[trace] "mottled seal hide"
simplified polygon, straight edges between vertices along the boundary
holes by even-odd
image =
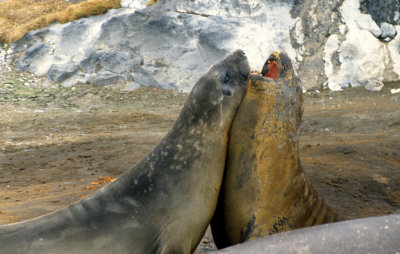
[[[337,215],[316,192],[309,183],[305,176],[301,165],[298,151],[300,126],[302,113],[302,90],[299,79],[295,76],[290,60],[284,52],[276,52],[269,57],[267,67],[263,69],[263,76],[255,75],[250,75],[247,93],[240,106],[233,122],[230,134],[226,168],[222,187],[216,213],[211,224],[214,238],[217,246],[221,248],[275,233],[297,228],[331,222],[337,220]],[[273,68],[273,73],[269,75],[268,68]]]
[[[228,135],[232,120],[241,101],[245,94],[250,67],[243,51],[238,50],[215,65],[204,75],[197,82],[189,95],[180,115],[172,129],[148,155],[118,179],[93,195],[65,209],[35,219],[0,227],[0,253],[38,254],[76,253],[119,253],[189,253],[194,251],[214,214],[223,174],[227,149]]]
[[[258,254],[280,254],[284,253],[289,254],[293,253],[312,254],[342,254],[389,253],[400,253],[400,215],[394,214],[385,216],[367,218],[331,223],[323,225],[310,227],[277,234],[266,237],[227,248],[213,253],[216,254],[241,254],[245,253]]]

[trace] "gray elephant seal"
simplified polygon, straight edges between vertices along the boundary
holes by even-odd
[[[99,253],[136,253],[192,253],[201,239],[214,213],[223,176],[229,131],[233,117],[246,91],[247,81],[250,70],[247,58],[242,50],[238,50],[216,64],[198,80],[191,92],[175,124],[170,131],[148,155],[118,179],[93,195],[65,209],[30,220],[14,224],[0,226],[0,253],[45,254],[71,253],[76,254]]]
[[[266,237],[227,248],[213,253],[218,254],[240,254],[244,253],[259,254],[272,254],[291,253],[316,254],[325,253],[340,254],[389,253],[400,253],[400,215],[393,214],[393,215],[366,218],[339,222],[305,228],[277,234]]]
[[[290,58],[283,52],[275,52],[269,58],[263,71],[264,76],[250,75],[247,92],[234,118],[230,133],[227,160],[224,178],[216,212],[211,224],[215,242],[218,248],[224,247],[276,233],[298,228],[326,223],[338,220],[338,216],[319,194],[314,189],[305,176],[301,163],[298,150],[303,98],[301,86],[299,80],[294,73]]]

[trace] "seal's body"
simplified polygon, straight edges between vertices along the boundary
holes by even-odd
[[[71,253],[75,254],[100,253],[189,253],[194,251],[209,223],[214,213],[223,176],[229,131],[233,117],[245,93],[247,81],[250,70],[244,51],[238,50],[210,69],[207,74],[203,75],[195,85],[186,102],[178,119],[172,129],[148,155],[118,179],[91,196],[65,209],[35,219],[0,227],[0,253],[44,254]]]
[[[350,253],[354,254],[375,253],[399,253],[400,249],[400,215],[394,214],[384,216],[359,219],[338,222],[294,230],[273,235],[227,248],[213,253],[218,254],[241,254],[245,253],[260,254],[276,254],[287,253],[318,254],[322,253],[331,254],[346,254]]]
[[[271,55],[268,66],[273,68],[273,73],[269,75],[267,70],[263,70],[265,77],[257,75],[250,75],[247,93],[240,106],[232,124],[229,141],[226,169],[216,213],[211,224],[214,238],[218,249],[264,236],[296,228],[320,224],[337,220],[337,215],[316,192],[309,183],[305,176],[301,165],[298,151],[300,126],[302,113],[302,88],[294,73],[290,60],[285,53],[278,52]],[[271,76],[276,79],[265,78]]]

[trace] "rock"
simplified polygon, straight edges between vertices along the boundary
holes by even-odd
[[[360,0],[360,8],[361,12],[371,15],[372,19],[378,24],[385,22],[398,25],[400,24],[400,18],[399,14],[400,10],[400,2],[397,0],[378,0],[380,1],[372,0]]]
[[[78,69],[72,62],[68,61],[68,62],[61,64],[52,64],[49,69],[47,74],[48,74],[49,79],[55,82],[61,82],[69,78],[75,74],[78,70]]]
[[[99,59],[99,63],[103,69],[104,69],[111,72],[120,74],[132,72],[133,71],[135,66],[140,66],[143,62],[142,58],[139,56],[140,57],[135,57],[129,52],[128,52],[109,51],[101,55]]]
[[[355,20],[357,24],[359,29],[362,30],[368,31],[372,34],[377,38],[379,38],[381,34],[381,31],[379,27],[373,20],[371,16],[367,14],[358,14],[358,18],[356,19]]]
[[[116,84],[124,81],[124,79],[121,75],[114,73],[103,71],[105,72],[100,72],[91,80],[91,84],[94,86],[103,86],[112,84]]]
[[[393,81],[399,79],[400,69],[400,55],[398,50],[400,41],[397,37],[387,44],[378,39],[381,34],[381,30],[376,24],[372,25],[374,21],[369,14],[360,13],[360,2],[357,0],[344,0],[339,10],[341,17],[341,22],[345,22],[346,28],[343,35],[340,31],[335,33],[338,38],[325,45],[326,50],[325,55],[325,70],[327,82],[325,83],[333,90],[339,90],[351,86],[363,86],[367,85],[369,89],[380,90],[383,85],[382,81]],[[328,49],[326,45],[331,45]],[[389,54],[385,53],[389,50]]]
[[[37,72],[37,70],[34,65],[35,62],[44,57],[51,51],[51,47],[43,43],[39,43],[35,45],[32,45],[34,46],[28,48],[25,53],[21,60],[19,61],[17,66],[22,70],[28,70],[33,73]],[[42,74],[42,72],[39,73]]]
[[[233,1],[187,0],[168,0],[160,1],[150,7],[146,7],[147,0],[122,0],[123,8],[112,10],[103,15],[85,18],[66,24],[56,24],[43,29],[31,32],[10,47],[21,70],[32,72],[38,77],[48,75],[48,82],[58,82],[67,87],[79,82],[97,85],[110,85],[116,83],[125,85],[127,89],[134,89],[140,86],[151,86],[185,91],[189,91],[197,79],[214,63],[235,49],[242,48],[247,54],[253,69],[261,69],[265,60],[273,50],[282,49],[287,52],[303,82],[304,89],[317,88],[324,84],[332,90],[339,90],[351,86],[365,86],[369,89],[379,90],[384,81],[395,81],[400,79],[400,39],[397,33],[399,26],[399,3],[395,0],[374,1],[370,0],[345,0],[323,1],[305,0],[287,1],[237,0]],[[64,73],[61,67],[65,67]]]
[[[176,90],[177,88],[176,86],[168,87],[168,85],[161,86],[151,75],[149,75],[147,71],[142,68],[138,67],[140,68],[136,68],[134,73],[130,76],[130,82],[131,80],[130,86],[132,90],[133,87],[142,86],[151,86],[159,88],[163,88],[167,89]]]
[[[345,154],[349,154],[356,153],[356,151],[354,147],[343,146],[339,146],[335,149],[339,152]]]
[[[88,50],[86,53],[85,57],[80,61],[78,65],[84,73],[93,73],[100,67],[98,66],[100,62],[101,54],[96,51],[92,50]]]
[[[384,86],[384,85],[381,80],[371,79],[366,82],[365,87],[367,90],[374,91],[380,91]]]
[[[380,34],[379,38],[385,41],[389,41],[395,38],[397,34],[396,28],[392,25],[385,22],[384,22],[380,24],[381,36]]]

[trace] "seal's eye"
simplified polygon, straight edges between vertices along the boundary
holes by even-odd
[[[223,83],[226,84],[230,82],[231,80],[231,76],[229,72],[226,72],[224,78],[223,79]]]
[[[232,95],[231,86],[232,80],[231,75],[227,70],[221,78],[222,83],[221,87],[222,93],[226,96],[230,96]]]

